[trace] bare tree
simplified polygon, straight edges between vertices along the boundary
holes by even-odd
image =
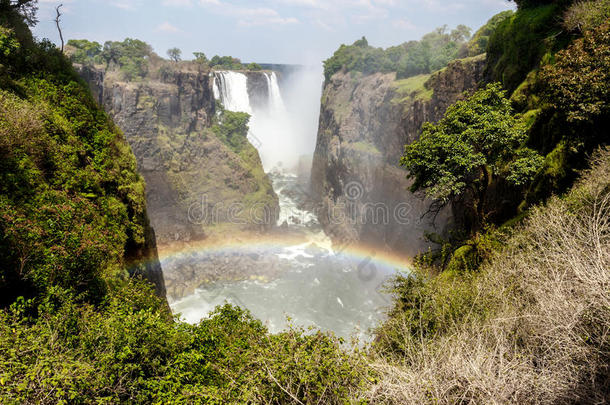
[[[62,32],[60,25],[60,16],[61,18],[60,8],[64,5],[62,4],[61,4],[56,7],[56,11],[57,15],[55,21],[59,34],[61,42],[61,51],[63,54],[64,50],[64,40]]]

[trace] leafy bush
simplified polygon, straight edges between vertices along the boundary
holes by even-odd
[[[539,98],[542,106],[529,132],[530,144],[547,155],[543,169],[538,175],[527,196],[527,202],[535,202],[543,200],[552,193],[563,192],[571,185],[575,178],[577,170],[585,168],[587,155],[600,145],[606,144],[608,140],[610,90],[609,84],[610,26],[606,24],[585,33],[583,37],[575,40],[571,45],[555,56],[555,63],[544,66],[536,79],[534,87],[534,96]]]
[[[1,73],[0,89],[0,203],[2,214],[0,221],[0,306],[9,305],[18,296],[29,298],[45,296],[47,290],[56,287],[71,289],[80,300],[98,303],[104,297],[107,278],[125,275],[128,256],[138,257],[133,250],[141,250],[145,243],[146,221],[144,185],[136,170],[135,159],[121,134],[94,102],[86,85],[78,79],[68,60],[50,42],[33,42],[30,33],[12,30],[19,17],[6,18],[2,31],[19,44],[11,47],[11,52],[0,56],[7,69]]]
[[[294,329],[277,335],[270,335],[262,324],[245,311],[228,305],[220,307],[197,325],[188,325],[169,319],[162,301],[155,297],[147,284],[130,281],[114,284],[105,302],[96,308],[77,304],[68,292],[56,288],[34,311],[29,302],[19,301],[8,310],[0,312],[0,399],[3,403],[32,402],[46,404],[83,402],[140,403],[288,403],[296,400],[308,404],[323,403],[336,404],[345,402],[361,387],[366,375],[360,357],[344,352],[334,336]],[[27,313],[37,312],[37,319],[29,318]]]
[[[151,45],[136,39],[127,38],[122,42],[108,41],[104,44],[103,49],[100,55],[101,59],[105,61],[107,67],[116,66],[123,72],[127,80],[132,80],[143,77],[148,73],[148,61],[153,53]]]
[[[248,125],[250,118],[250,114],[243,112],[235,112],[224,109],[221,105],[218,109],[217,121],[211,128],[215,135],[237,153],[239,153],[248,143],[247,137],[249,129]]]

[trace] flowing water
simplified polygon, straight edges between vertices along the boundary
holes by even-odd
[[[354,245],[334,246],[319,225],[314,214],[303,207],[307,197],[307,187],[296,175],[280,168],[280,158],[291,154],[288,145],[282,154],[276,154],[275,147],[290,143],[292,131],[290,127],[290,113],[284,104],[275,73],[266,73],[270,99],[265,109],[250,105],[247,89],[247,76],[237,72],[216,72],[214,91],[227,109],[252,113],[250,134],[261,155],[265,168],[270,174],[274,189],[279,197],[281,209],[274,243],[234,245],[222,251],[224,260],[231,260],[232,255],[254,257],[261,266],[271,258],[279,265],[279,271],[270,279],[259,277],[243,281],[223,282],[205,285],[193,294],[171,303],[172,310],[189,322],[197,322],[217,306],[227,302],[249,309],[254,316],[266,323],[272,332],[282,331],[290,324],[306,327],[311,326],[327,331],[331,331],[344,338],[356,335],[366,340],[368,331],[377,325],[390,301],[389,296],[382,291],[384,282],[398,270],[407,270],[404,260]],[[289,242],[294,235],[298,235],[299,242]]]

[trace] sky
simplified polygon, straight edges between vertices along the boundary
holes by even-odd
[[[56,5],[63,4],[61,21],[64,37],[68,39],[87,39],[101,42],[122,40],[128,37],[142,40],[152,45],[157,54],[165,57],[167,49],[177,47],[183,50],[183,59],[192,59],[192,52],[203,52],[209,57],[216,55],[229,55],[240,58],[243,62],[317,64],[329,57],[343,43],[350,44],[365,35],[371,45],[385,48],[410,40],[415,40],[445,23],[450,29],[462,23],[476,30],[498,12],[514,8],[514,3],[501,0],[235,0],[39,0],[39,22],[34,31],[37,37],[59,42],[59,36],[54,22]]]

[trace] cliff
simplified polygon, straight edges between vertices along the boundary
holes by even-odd
[[[157,254],[155,237],[148,220],[143,178],[137,173],[136,160],[123,135],[99,107],[66,58],[60,51],[34,41],[20,14],[3,3],[0,21],[0,30],[4,38],[10,38],[12,47],[0,53],[0,248],[0,306],[9,305],[18,297],[37,299],[62,291],[83,301],[98,303],[104,300],[109,291],[129,274],[141,276],[153,282],[157,296],[165,298],[165,287]],[[31,54],[37,54],[35,65],[29,60]]]
[[[474,89],[484,77],[485,55],[454,61],[446,68],[431,75],[423,75],[397,81],[395,73],[365,75],[341,72],[334,74],[324,87],[318,137],[313,161],[311,182],[313,197],[319,205],[318,218],[334,241],[357,241],[400,250],[412,256],[426,249],[430,244],[423,239],[424,232],[444,233],[451,222],[452,216],[449,210],[442,211],[433,219],[433,215],[427,215],[431,203],[408,191],[411,183],[406,177],[406,172],[398,166],[405,145],[417,139],[423,122],[439,120],[447,108],[466,91]]]
[[[86,80],[104,108],[123,131],[137,159],[139,169],[147,182],[147,200],[151,221],[160,247],[175,242],[194,242],[229,229],[255,231],[265,230],[274,224],[273,220],[257,225],[249,218],[245,221],[233,221],[225,210],[217,209],[213,218],[207,215],[207,207],[228,207],[235,204],[246,204],[254,198],[271,212],[278,212],[278,202],[254,148],[249,144],[247,154],[255,156],[254,161],[244,160],[244,153],[238,153],[220,139],[210,130],[216,111],[212,85],[213,80],[208,71],[182,69],[179,65],[175,68],[161,69],[157,77],[148,77],[138,81],[125,81],[116,73],[105,74],[101,71],[87,66],[78,66],[79,73]]]

